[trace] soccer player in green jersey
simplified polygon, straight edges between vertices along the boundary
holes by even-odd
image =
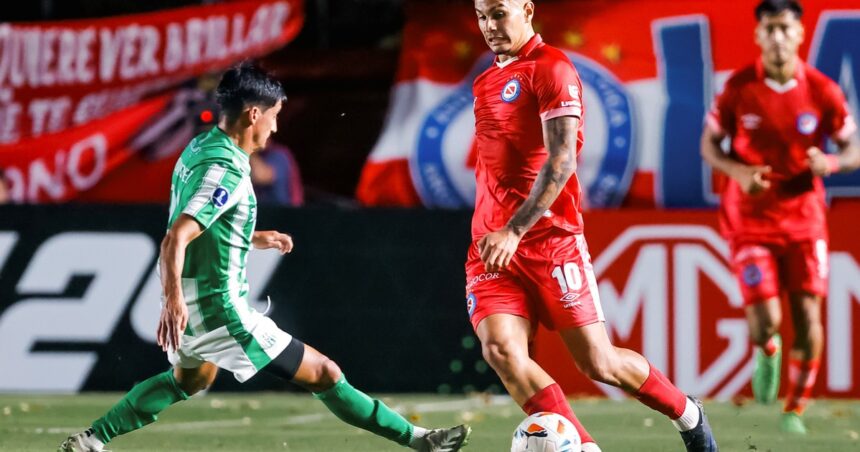
[[[276,131],[277,116],[286,98],[280,84],[253,66],[244,65],[230,69],[223,76],[215,94],[222,111],[217,127],[194,138],[181,154],[172,177],[168,230],[162,243],[159,264],[163,293],[163,307],[157,330],[157,342],[167,354],[173,368],[139,383],[87,430],[71,436],[58,448],[62,451],[101,451],[110,440],[154,422],[161,411],[210,386],[220,367],[231,372],[242,383],[261,370],[294,383],[312,392],[338,419],[419,451],[457,451],[466,443],[471,429],[467,426],[430,430],[413,425],[381,402],[350,386],[336,362],[278,328],[274,322],[248,305],[247,257],[250,247],[290,252],[293,246],[291,236],[277,231],[255,231],[256,200],[250,179],[249,154],[264,148],[270,135]]]

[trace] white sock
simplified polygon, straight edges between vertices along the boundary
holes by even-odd
[[[588,443],[583,443],[581,448],[581,452],[602,452],[598,445],[596,443],[590,442]]]
[[[413,449],[417,449],[420,445],[421,441],[428,432],[429,430],[422,427],[414,426],[413,429],[412,436],[409,442],[409,447]]]
[[[677,419],[672,421],[673,425],[680,431],[683,432],[688,431],[694,428],[698,425],[700,417],[700,411],[697,405],[688,397],[686,399],[686,405],[683,414]]]

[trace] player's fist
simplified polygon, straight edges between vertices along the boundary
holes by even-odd
[[[817,147],[813,146],[807,150],[807,162],[812,173],[817,176],[824,177],[839,171],[839,163],[838,158],[834,155],[828,155],[823,152]]]
[[[739,184],[744,193],[754,195],[762,192],[770,188],[771,184],[768,178],[772,170],[770,166],[747,166],[745,165],[736,170],[734,177]]]
[[[487,272],[495,272],[507,268],[518,247],[521,237],[512,230],[506,227],[497,231],[491,232],[480,239],[477,244],[481,259],[484,264]]]
[[[252,237],[252,242],[255,248],[260,249],[278,249],[281,254],[283,254],[291,252],[293,248],[293,242],[290,235],[276,231],[256,231]]]

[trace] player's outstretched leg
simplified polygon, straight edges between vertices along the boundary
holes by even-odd
[[[575,427],[581,438],[584,452],[600,452],[600,448],[574,413],[559,385],[535,362],[528,355],[528,341],[530,326],[529,320],[522,317],[505,314],[493,314],[481,320],[476,331],[481,341],[483,356],[500,378],[511,396],[522,408],[525,413],[529,415],[539,412],[553,412],[566,417]]]
[[[749,303],[745,309],[751,340],[756,345],[754,370],[751,383],[754,397],[757,402],[763,404],[771,404],[776,400],[779,389],[782,355],[782,341],[778,333],[781,321],[780,297],[771,297]]]
[[[157,420],[159,413],[174,403],[185,400],[192,394],[207,387],[213,381],[217,368],[207,363],[197,369],[172,369],[156,375],[136,385],[104,415],[93,422],[92,426],[85,431],[72,435],[60,445],[58,450],[64,452],[98,452],[104,450],[104,445],[116,437],[138,429]],[[179,373],[182,380],[182,384],[176,379],[175,372]]]
[[[471,431],[470,427],[461,425],[445,429],[427,429],[413,425],[381,401],[370,397],[352,386],[347,380],[336,363],[309,346],[304,345],[303,355],[298,358],[300,363],[291,380],[295,383],[307,389],[342,421],[393,441],[403,446],[424,452],[451,452],[460,450],[468,441]],[[277,358],[271,365],[277,366],[279,362]]]
[[[647,406],[666,415],[680,432],[686,448],[688,452],[718,452],[717,444],[700,402],[688,397],[669,381],[662,373],[636,352],[611,345],[602,321],[585,326],[561,331],[561,335],[580,370],[591,379],[623,389]]]

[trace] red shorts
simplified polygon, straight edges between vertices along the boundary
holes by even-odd
[[[739,283],[746,306],[757,303],[780,296],[783,290],[790,292],[804,292],[825,297],[827,293],[829,267],[828,262],[828,244],[826,239],[819,238],[802,241],[794,241],[777,244],[763,243],[732,243],[732,266]]]
[[[472,243],[467,254],[466,271],[466,304],[472,326],[476,329],[481,320],[492,314],[511,314],[529,319],[534,329],[538,321],[549,329],[558,330],[583,326],[604,320],[597,289],[597,285],[584,236],[569,234],[564,235],[548,233],[543,237],[533,237],[526,243],[521,243],[508,268],[499,272],[486,272],[477,247],[477,241]]]

